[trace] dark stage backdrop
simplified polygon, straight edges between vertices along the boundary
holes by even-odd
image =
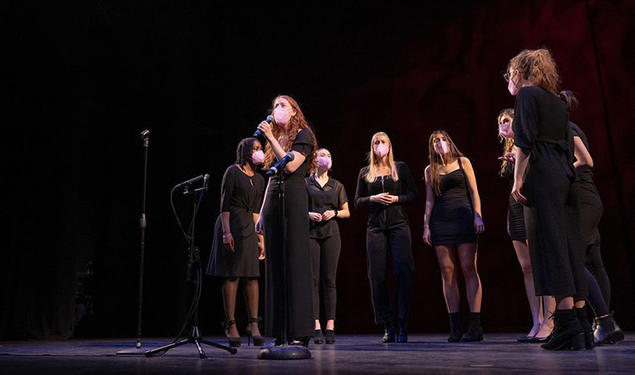
[[[498,175],[501,146],[497,140],[496,115],[502,108],[514,106],[502,76],[509,59],[523,48],[550,47],[559,65],[563,86],[576,92],[582,107],[571,116],[589,135],[596,181],[606,209],[601,225],[603,255],[613,286],[613,308],[624,329],[635,329],[633,230],[634,191],[633,115],[635,76],[635,4],[630,1],[517,1],[447,2],[415,7],[390,2],[374,5],[359,1],[333,6],[272,4],[268,10],[206,1],[79,1],[61,2],[28,1],[6,6],[11,46],[4,59],[13,64],[5,82],[12,121],[5,121],[5,215],[8,219],[8,245],[2,246],[0,338],[45,338],[79,336],[135,336],[135,331],[143,153],[139,133],[144,127],[151,130],[144,314],[144,336],[175,335],[189,303],[185,278],[185,244],[169,209],[168,192],[174,184],[207,171],[212,183],[199,211],[197,241],[206,265],[213,222],[219,210],[219,185],[224,169],[233,162],[237,141],[251,134],[279,92],[296,96],[315,130],[320,145],[330,148],[334,159],[333,176],[343,182],[352,200],[358,171],[364,164],[372,133],[383,129],[392,137],[396,158],[408,162],[422,192],[420,200],[409,208],[416,266],[414,305],[412,332],[439,332],[448,330],[440,277],[433,249],[422,244],[423,182],[420,177],[427,162],[427,138],[434,129],[446,129],[475,166],[487,229],[480,239],[479,266],[484,289],[483,318],[486,331],[528,331],[531,322],[520,269],[504,228],[509,187]],[[365,211],[352,209],[352,219],[341,222],[343,246],[338,275],[338,332],[375,332],[365,265]],[[221,334],[222,306],[218,281],[205,278],[199,325],[206,334]],[[175,206],[184,217],[189,215],[190,198],[178,195]],[[245,323],[243,305],[238,304],[240,327]]]

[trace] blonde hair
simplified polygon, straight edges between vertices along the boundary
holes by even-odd
[[[511,152],[513,149],[515,143],[513,138],[508,138],[502,137],[499,133],[499,138],[500,142],[504,144],[503,149],[504,153]],[[500,121],[503,116],[509,116],[513,122],[514,116],[514,109],[510,108],[501,110],[501,111],[497,117],[497,126],[500,125]],[[508,160],[503,160],[499,173],[502,177],[508,164]]]
[[[434,140],[436,135],[440,134],[446,137],[449,147],[449,152],[445,159],[448,164],[453,162],[463,155],[458,149],[448,134],[442,130],[436,130],[429,136],[429,155],[430,169],[431,185],[436,196],[440,195],[441,191],[440,186],[440,176],[439,169],[442,162],[441,158],[434,150]]]
[[[389,143],[389,151],[387,157],[388,165],[391,172],[391,176],[394,181],[398,181],[398,175],[394,160],[392,144],[388,135],[384,132],[378,132],[373,135],[371,140],[370,147],[370,151],[368,155],[369,167],[368,173],[364,176],[367,182],[372,183],[376,181],[377,177],[377,165],[379,161],[377,159],[374,152],[374,143],[378,137],[383,136],[387,138]]]
[[[558,87],[560,80],[556,64],[549,50],[547,49],[538,49],[534,50],[524,50],[510,60],[508,66],[508,70],[513,69],[518,70],[524,79],[532,83],[556,94],[558,91]]]

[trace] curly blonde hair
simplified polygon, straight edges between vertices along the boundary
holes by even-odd
[[[560,82],[560,78],[557,70],[557,66],[549,50],[544,48],[533,50],[523,50],[509,61],[507,72],[514,69],[519,71],[524,79],[532,83],[556,94],[558,91],[558,87]]]

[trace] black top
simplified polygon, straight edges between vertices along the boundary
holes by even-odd
[[[227,168],[222,180],[221,197],[221,212],[230,212],[230,227],[233,236],[248,236],[254,233],[253,213],[259,213],[262,202],[264,189],[265,188],[264,179],[260,174],[256,173],[251,177],[242,172],[240,168],[235,164]]]
[[[314,174],[305,179],[309,198],[309,212],[316,212],[321,214],[328,210],[339,210],[344,203],[348,202],[346,192],[343,184],[336,180],[329,177],[328,181],[322,187],[316,179]],[[339,228],[337,222],[333,218],[331,220],[318,222],[310,221],[310,238],[325,238],[339,234]]]
[[[414,201],[418,196],[418,189],[408,167],[404,162],[396,161],[395,166],[397,170],[398,177],[398,181],[394,181],[390,175],[382,176],[378,176],[374,182],[370,183],[364,178],[369,170],[368,166],[361,169],[359,173],[355,197],[355,207],[369,206],[368,226],[373,228],[386,229],[393,226],[404,224],[408,224],[408,219],[403,204]],[[370,202],[370,196],[384,192],[398,196],[398,202],[392,204],[388,206],[378,203]]]
[[[593,184],[593,176],[592,169],[588,165],[584,165],[576,168],[576,179],[584,183],[589,183]],[[585,134],[578,125],[572,122],[569,122],[570,129],[573,137],[577,136],[581,139],[587,150],[590,154],[590,149],[589,145],[588,140]]]
[[[314,146],[311,129],[301,129],[298,133],[291,147],[290,151],[295,151],[300,153],[306,157],[305,161],[292,173],[288,174],[283,170],[285,181],[294,186],[304,186],[305,184],[304,179],[310,168],[310,158],[311,158]],[[279,180],[279,174],[271,178],[273,182]]]

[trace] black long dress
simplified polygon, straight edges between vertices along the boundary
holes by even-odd
[[[207,269],[207,274],[222,277],[259,277],[258,248],[258,240],[255,230],[253,214],[259,212],[264,192],[264,178],[256,172],[253,177],[243,173],[237,165],[232,165],[226,170],[222,180],[221,197],[221,212],[230,212],[230,230],[234,239],[235,247],[233,252],[224,248],[222,238],[222,227],[221,214],[217,217],[214,227],[214,233],[213,242]]]
[[[305,160],[291,175],[284,172],[284,203],[287,222],[286,240],[283,236],[283,226],[281,208],[279,176],[271,177],[263,211],[265,244],[267,255],[265,281],[265,335],[280,338],[282,334],[285,313],[284,308],[284,288],[287,289],[288,302],[287,321],[287,339],[311,336],[314,328],[312,294],[312,274],[309,247],[308,197],[305,182],[305,177],[310,167],[310,160],[314,147],[313,138],[310,129],[302,129],[297,135],[291,149],[306,156]],[[283,249],[286,244],[286,284],[282,281]]]
[[[511,240],[525,242],[527,238],[524,219],[524,209],[522,204],[515,201],[513,197],[509,194],[508,201],[507,230]],[[514,178],[514,163],[507,163],[502,177],[507,179],[509,184],[510,190],[513,186]]]
[[[454,246],[466,243],[475,243],[477,238],[474,226],[474,215],[472,205],[468,196],[469,192],[467,187],[465,174],[459,158],[459,169],[440,176],[440,194],[436,196],[433,208],[430,217],[430,230],[431,242],[433,246],[445,245],[446,246]]]
[[[575,190],[571,188],[575,175],[573,167],[573,141],[568,124],[568,114],[566,106],[558,97],[539,86],[521,87],[516,97],[515,113],[513,125],[515,145],[523,150],[529,157],[522,192],[527,199],[524,210],[525,223],[529,244],[536,295],[569,296],[582,296],[586,294],[583,260],[581,260],[579,223],[574,214],[577,209],[577,200]]]

